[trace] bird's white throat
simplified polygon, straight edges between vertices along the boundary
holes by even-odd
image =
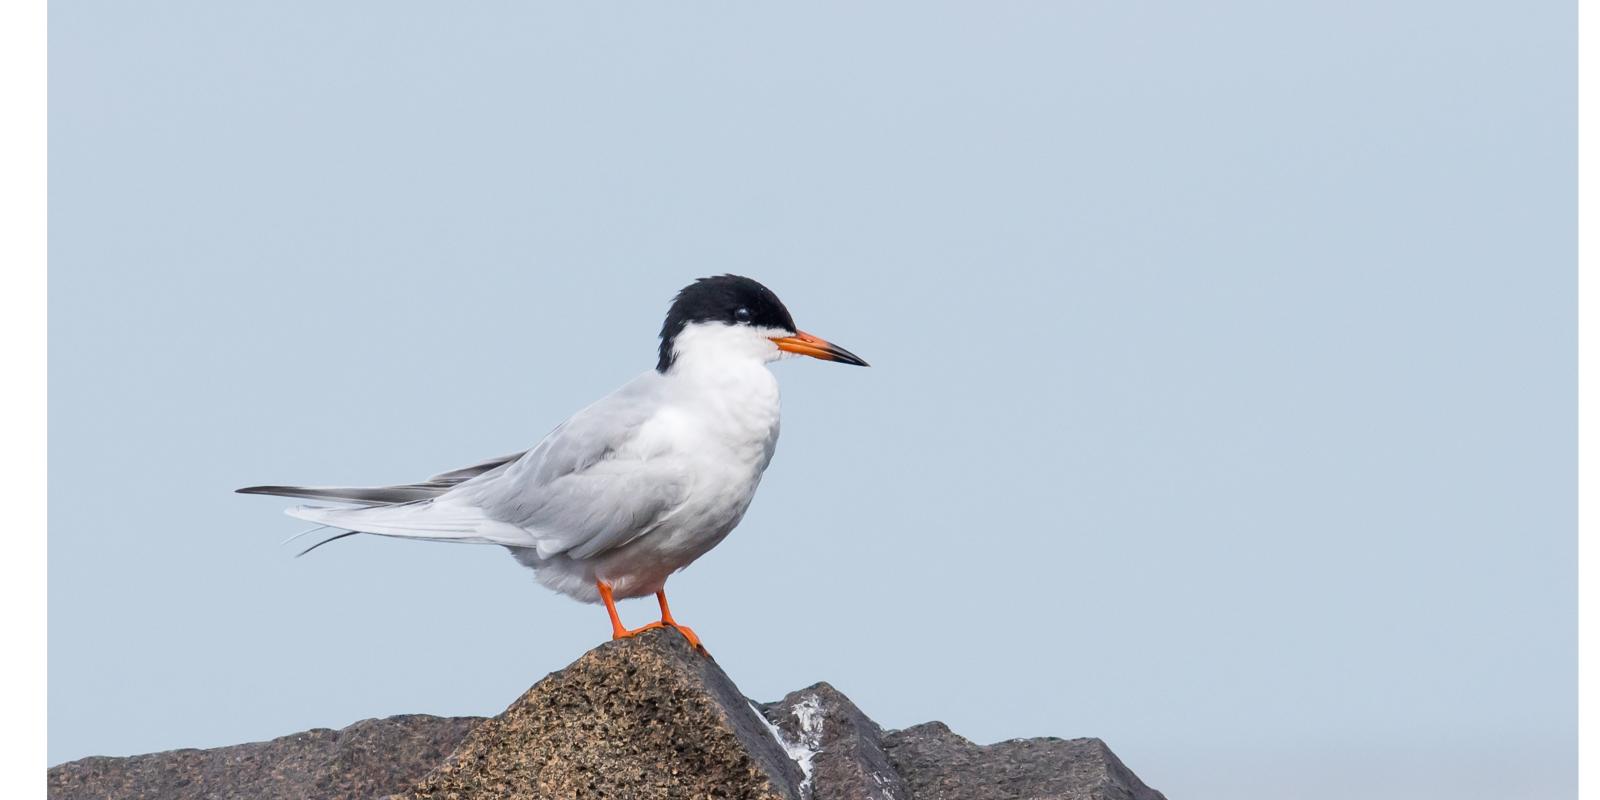
[[[687,325],[677,335],[673,344],[674,361],[671,371],[683,370],[694,371],[729,369],[741,362],[763,364],[777,360],[785,355],[774,342],[773,337],[791,336],[793,332],[769,328],[719,323],[698,322]]]
[[[739,452],[738,460],[759,472],[770,458],[778,435],[780,404],[778,381],[766,365],[784,355],[770,338],[790,333],[775,329],[714,323],[696,323],[686,326],[676,339],[674,364],[663,377],[674,406],[696,421],[689,436],[703,448],[715,442],[717,448]]]

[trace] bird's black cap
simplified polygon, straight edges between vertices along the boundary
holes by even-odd
[[[657,371],[665,373],[673,364],[673,347],[676,336],[691,322],[719,322],[732,325],[742,324],[775,329],[791,333],[798,331],[793,319],[782,302],[771,290],[755,280],[741,276],[729,274],[699,279],[679,292],[670,307],[661,331]]]

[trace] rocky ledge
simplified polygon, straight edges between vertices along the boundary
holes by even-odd
[[[747,700],[714,661],[693,649],[674,631],[658,630],[602,645],[535,685],[498,716],[485,719],[410,715],[360,722],[338,731],[319,729],[260,743],[117,758],[92,757],[49,768],[49,796],[55,800],[347,798],[351,799],[470,800],[477,798],[726,798],[736,800],[1165,800],[1130,771],[1100,740],[1040,738],[977,746],[936,722],[885,732],[842,694],[822,682],[765,705]]]

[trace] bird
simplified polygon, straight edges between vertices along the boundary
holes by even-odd
[[[237,492],[342,503],[291,507],[286,514],[339,532],[302,551],[302,555],[333,541],[357,534],[503,546],[546,587],[585,603],[604,603],[615,640],[657,628],[676,629],[697,649],[705,650],[697,633],[674,620],[665,593],[665,581],[719,544],[740,523],[775,452],[780,426],[779,386],[769,364],[799,355],[849,365],[869,365],[846,349],[798,328],[786,306],[771,289],[748,277],[730,274],[697,279],[674,296],[660,331],[656,365],[561,423],[532,448],[449,471],[416,483],[363,487],[269,485],[240,488]],[[652,595],[658,600],[661,620],[633,630],[623,626],[615,601]]]

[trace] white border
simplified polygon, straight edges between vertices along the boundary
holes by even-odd
[[[1596,58],[1586,56],[1584,45],[1600,45],[1600,13],[1590,9],[1586,15],[1582,3],[1578,4],[1579,70],[1578,270],[1579,332],[1579,521],[1578,544],[1579,594],[1579,797],[1600,796],[1600,779],[1596,779],[1595,765],[1600,762],[1600,749],[1595,736],[1600,720],[1593,680],[1597,661],[1596,611],[1599,594],[1585,588],[1590,580],[1600,575],[1600,550],[1590,541],[1596,521],[1594,501],[1600,496],[1597,467],[1599,454],[1594,424],[1584,425],[1583,413],[1598,395],[1596,354],[1600,352],[1593,325],[1584,324],[1600,307],[1600,278],[1596,274],[1596,248],[1592,236],[1600,227],[1600,185],[1594,157],[1584,158],[1582,145],[1597,129],[1597,103]]]
[[[33,795],[20,787],[42,787],[46,762],[47,695],[46,556],[46,255],[47,41],[45,0],[11,0],[0,4],[0,282],[0,340],[3,344],[5,385],[0,394],[0,480],[9,513],[2,534],[8,543],[0,560],[0,639],[7,653],[0,689],[8,722],[0,728],[0,755],[17,794]]]
[[[1,686],[8,723],[0,728],[0,753],[13,787],[38,786],[46,760],[47,694],[46,551],[46,292],[47,16],[45,0],[11,0],[0,4],[0,282],[0,333],[6,389],[0,393],[0,484],[8,501],[6,555],[0,559],[0,603],[4,611],[0,636],[9,655]],[[1600,762],[1600,746],[1596,739],[1600,716],[1592,680],[1585,692],[1582,679],[1595,677],[1598,640],[1594,630],[1600,593],[1583,590],[1590,579],[1600,576],[1600,547],[1583,545],[1597,522],[1592,504],[1580,502],[1579,549],[1580,632],[1579,647],[1580,797],[1600,797],[1600,781],[1589,768]],[[1579,388],[1580,412],[1597,396],[1595,353],[1600,353],[1594,327],[1580,324],[1590,311],[1600,311],[1600,278],[1596,278],[1596,248],[1581,235],[1600,230],[1600,172],[1579,152]],[[1600,45],[1600,12],[1585,14],[1579,3],[1579,144],[1597,129],[1597,60],[1583,57],[1586,44]],[[1580,424],[1579,449],[1579,500],[1600,498],[1596,426]]]

